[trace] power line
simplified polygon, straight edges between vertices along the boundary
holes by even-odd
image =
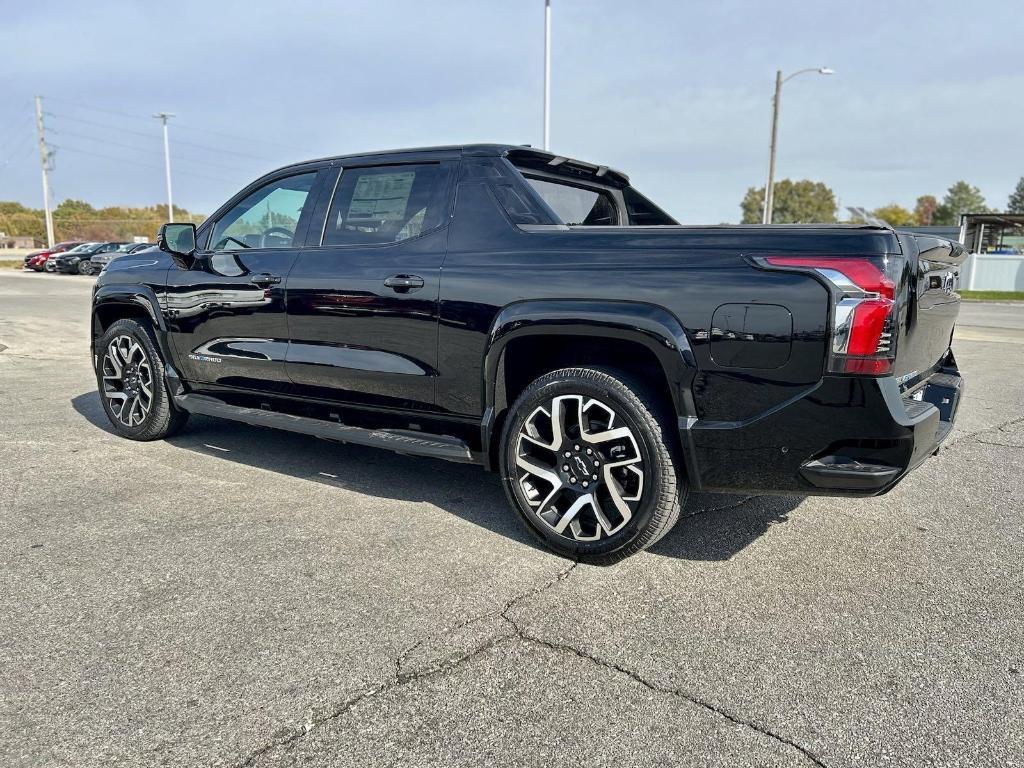
[[[116,130],[124,133],[151,138],[155,138],[154,131],[146,132],[129,129],[107,123],[98,122],[61,113],[47,112],[47,115],[62,120],[69,120],[80,123],[109,130]]]
[[[178,127],[183,130],[222,136],[226,138],[248,142],[265,144],[283,148],[291,149],[290,145],[281,142],[253,137],[249,137],[193,126],[185,124]],[[139,114],[135,114],[102,108],[62,98],[48,97],[52,100],[82,109],[105,114],[142,121],[147,121],[151,118]]]
[[[7,145],[12,148],[10,152],[3,161],[0,161],[0,165],[8,165],[14,159],[15,155],[19,154],[24,157],[30,156],[35,150],[35,138],[31,133],[20,135],[21,145],[15,142]],[[25,139],[31,139],[30,144],[26,148]]]
[[[109,139],[61,129],[50,129],[60,137],[69,136],[78,139],[100,143],[106,146],[117,147],[152,154],[157,147],[145,147],[113,141]],[[237,166],[226,165],[219,163],[185,157],[176,157],[176,161],[207,167],[212,167],[240,173],[248,172],[248,169]],[[175,146],[180,143],[175,141]]]
[[[66,99],[62,97],[46,97],[50,100],[87,110],[116,116],[125,118],[136,119],[148,122],[149,118],[139,115],[102,108],[76,101]]]
[[[202,133],[225,138],[244,141],[254,143],[260,143],[280,149],[284,149],[288,151],[294,151],[294,147],[285,143],[276,141],[249,137],[245,137],[204,128],[200,128],[193,125],[185,124],[180,127],[187,131]]]
[[[63,149],[69,152],[110,160],[125,164],[152,169],[163,170],[159,165],[136,161],[136,160],[99,153],[75,147],[64,145],[51,145],[55,148]],[[185,175],[231,184],[237,182],[234,180],[229,180],[222,177],[217,177],[186,170],[187,171],[178,171]]]
[[[9,129],[2,140],[0,140],[0,154],[6,151],[21,138],[23,140],[26,134],[32,134],[32,120],[30,114],[22,115],[22,119],[20,123],[13,121]]]
[[[46,113],[62,120],[67,120],[105,129],[118,131],[128,134],[150,138],[155,138],[153,133],[129,129],[107,123],[103,123],[58,113]],[[175,146],[185,146],[221,154],[227,154],[259,160],[270,163],[275,162],[264,156],[231,150],[177,139],[173,142]]]

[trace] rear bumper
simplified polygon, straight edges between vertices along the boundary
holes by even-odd
[[[769,413],[743,423],[693,421],[679,425],[689,479],[696,490],[868,496],[887,492],[937,450],[951,431],[963,391],[963,380],[950,353],[939,370],[908,392],[901,393],[895,378],[862,378],[830,376]]]

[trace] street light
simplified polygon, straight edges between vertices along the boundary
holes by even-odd
[[[168,222],[173,222],[174,218],[173,211],[170,162],[169,149],[168,126],[168,120],[175,116],[173,113],[161,112],[152,116],[162,121],[165,161],[167,196]]]
[[[545,0],[544,48],[544,93],[543,116],[543,150],[549,151],[550,125],[550,87],[551,67],[550,63],[551,53],[551,0]]]
[[[775,90],[773,101],[773,116],[771,134],[770,156],[767,182],[765,192],[765,200],[763,216],[763,224],[771,223],[773,210],[774,196],[774,178],[778,123],[780,106],[781,89],[783,84],[789,80],[799,75],[812,72],[823,75],[831,75],[835,73],[833,69],[826,67],[801,69],[783,78],[782,71],[777,71]]]

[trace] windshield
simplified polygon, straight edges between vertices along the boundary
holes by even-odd
[[[99,244],[97,243],[85,243],[74,248],[69,250],[68,253],[84,252],[93,248]]]

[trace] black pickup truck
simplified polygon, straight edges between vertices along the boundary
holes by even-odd
[[[96,283],[92,313],[93,358],[103,407],[119,434],[138,441],[162,438],[181,428],[189,413],[211,415],[406,453],[480,464],[501,473],[510,502],[533,532],[559,553],[591,561],[609,562],[653,544],[675,523],[688,490],[862,496],[884,493],[935,451],[953,424],[963,383],[949,345],[959,306],[959,268],[965,256],[960,244],[875,226],[680,226],[613,169],[525,147],[502,145],[468,145],[343,156],[299,164],[270,173],[241,191],[201,225],[165,224],[156,250],[114,260]]]

